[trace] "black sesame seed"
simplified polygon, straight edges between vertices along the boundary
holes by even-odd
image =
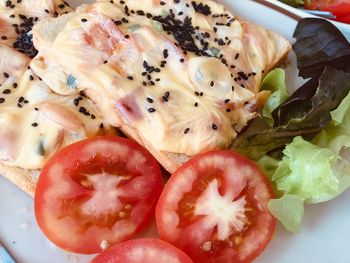
[[[85,22],[89,21],[85,18],[81,19],[81,22]]]
[[[160,80],[160,78],[156,78],[155,81],[159,82]]]
[[[30,102],[27,100],[22,101],[26,104]]]
[[[218,128],[216,124],[214,123],[213,122],[212,127],[213,130],[217,130]]]
[[[137,15],[144,16],[145,14],[143,10],[137,10],[136,13]]]
[[[30,77],[29,77],[32,82],[34,79],[34,78],[31,74]]]
[[[131,76],[126,77],[130,80],[131,80],[135,79]]]
[[[215,81],[211,81],[210,84],[211,87],[213,87],[215,83],[213,82]]]
[[[238,52],[235,56],[236,61],[239,57],[239,53]]]
[[[147,84],[144,80],[142,83],[143,86],[147,86]]]
[[[148,97],[147,100],[149,103],[153,103],[154,102],[152,98]]]
[[[162,100],[165,102],[168,102],[168,98],[166,96],[162,96]]]
[[[198,107],[198,102],[197,102],[193,105],[196,107]]]
[[[39,111],[39,110],[36,106],[34,109],[35,111]]]
[[[190,132],[190,128],[186,128],[184,132],[184,134],[188,134]]]
[[[225,99],[224,102],[226,104],[230,102],[230,99]]]
[[[200,92],[199,95],[202,96],[205,94],[202,92]]]
[[[31,124],[33,127],[37,127],[38,125],[38,123],[33,123]]]
[[[160,1],[160,5],[164,6],[166,3],[162,1]]]
[[[13,83],[13,88],[17,88],[18,86],[18,84],[17,83]]]
[[[19,103],[22,103],[24,101],[24,97],[21,96],[18,100]]]
[[[181,10],[178,14],[179,16],[183,15],[183,12]]]
[[[9,78],[9,74],[5,72],[3,74],[5,78]]]
[[[2,41],[3,40],[6,40],[8,38],[5,36],[1,36]]]
[[[180,61],[182,63],[184,63],[185,59],[181,58]]]
[[[195,94],[197,96],[201,95],[198,93],[200,92],[195,91],[194,95]]]
[[[229,112],[227,113],[231,112],[231,110],[229,107],[227,110],[226,108],[226,112]]]
[[[9,89],[5,89],[3,92],[3,94],[10,94],[11,92],[11,90]]]
[[[96,116],[93,114],[91,114],[91,118],[94,119],[96,119]]]
[[[129,35],[125,35],[125,38],[128,39],[129,37]]]
[[[154,108],[150,108],[149,107],[148,112],[153,113],[156,111]]]
[[[0,103],[4,103],[5,101],[5,99],[4,98],[0,98]]]
[[[47,9],[43,10],[47,13],[49,13],[49,10]]]

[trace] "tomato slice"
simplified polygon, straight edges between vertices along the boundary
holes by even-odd
[[[315,10],[319,10],[332,12],[336,17],[337,22],[338,21],[344,22],[348,22],[350,21],[345,18],[350,15],[350,0],[311,0],[305,2],[305,8]]]
[[[90,263],[156,263],[193,263],[193,261],[182,251],[168,243],[158,239],[148,238],[140,239],[127,241],[116,245],[110,248],[93,259]]]
[[[196,156],[177,170],[168,181],[162,193],[156,208],[156,223],[161,238],[173,244],[184,251],[196,262],[213,262],[217,263],[232,262],[239,263],[250,262],[263,251],[271,239],[274,231],[276,222],[274,218],[269,212],[267,206],[268,201],[273,197],[272,188],[266,177],[254,163],[246,158],[232,151],[213,151]]]
[[[81,141],[60,150],[47,162],[40,175],[35,194],[35,214],[39,226],[49,239],[58,246],[66,250],[86,254],[95,253],[101,251],[101,244],[114,244],[127,239],[141,230],[154,214],[154,209],[162,189],[162,178],[159,165],[149,152],[132,140],[111,136],[102,136]]]

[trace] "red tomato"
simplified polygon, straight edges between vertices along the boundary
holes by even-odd
[[[213,151],[196,156],[176,171],[171,177],[165,187],[156,208],[156,221],[159,233],[161,238],[173,244],[184,251],[196,262],[204,263],[208,262],[223,263],[233,262],[237,263],[250,262],[263,251],[271,239],[275,228],[276,221],[269,212],[267,206],[268,201],[273,197],[271,186],[266,177],[252,161],[232,151]]]
[[[305,2],[305,8],[332,12],[336,17],[336,20],[341,22],[350,23],[350,0],[310,0]]]
[[[162,179],[160,169],[156,161],[149,152],[135,142],[124,138],[109,136],[103,136],[84,140],[71,145],[59,151],[47,162],[40,175],[35,195],[35,213],[37,221],[41,229],[51,241],[61,248],[78,253],[95,253],[101,250],[100,246],[102,242],[112,244],[128,239],[142,228],[154,214],[154,209],[162,189]]]
[[[168,243],[158,239],[145,238],[143,239],[139,239],[127,241],[116,245],[110,248],[104,252],[93,259],[90,263],[193,263],[193,261],[182,251]]]

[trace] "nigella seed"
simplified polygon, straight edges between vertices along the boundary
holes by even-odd
[[[149,107],[148,112],[153,113],[156,111],[154,108],[150,108]]]

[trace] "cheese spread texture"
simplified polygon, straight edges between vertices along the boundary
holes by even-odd
[[[79,7],[75,13],[46,21],[35,26],[33,32],[35,46],[39,52],[31,64],[32,69],[59,94],[67,95],[72,92],[67,86],[66,77],[71,74],[77,82],[77,90],[83,90],[94,101],[109,124],[119,127],[126,125],[136,131],[141,141],[146,140],[157,150],[192,155],[211,149],[228,148],[241,130],[256,114],[259,86],[265,70],[275,61],[276,46],[268,31],[258,26],[239,21],[221,5],[213,1],[186,1],[126,0],[124,1],[104,1]],[[48,37],[44,35],[54,22],[53,36]]]
[[[1,90],[0,99],[0,160],[10,166],[15,166],[30,169],[37,169],[41,168],[45,160],[59,148],[84,138],[103,132],[102,120],[91,102],[84,97],[79,95],[63,96],[55,94],[44,82],[40,80],[28,66],[30,61],[28,57],[18,52],[4,44],[0,44],[0,86]]]

